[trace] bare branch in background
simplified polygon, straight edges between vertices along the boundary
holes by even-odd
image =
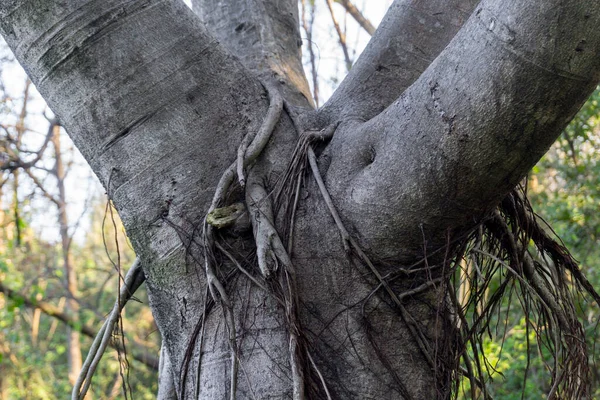
[[[301,0],[301,12],[302,26],[305,31],[306,35],[307,44],[311,67],[311,74],[313,86],[313,96],[317,109],[319,106],[319,92],[318,75],[316,65],[316,60],[313,47],[313,40],[312,35],[315,16],[315,6],[314,2],[311,6],[310,15],[310,19],[311,20],[307,21],[306,14],[306,0]]]
[[[13,171],[19,168],[26,169],[30,168],[34,166],[39,162],[44,153],[51,138],[53,134],[53,130],[57,123],[56,121],[51,121],[44,141],[41,147],[36,151],[32,152],[26,151],[19,149],[19,152],[26,152],[31,153],[36,155],[32,160],[26,162],[22,160],[15,155],[11,159],[10,154],[8,161],[0,165],[0,170],[4,170]]]
[[[38,309],[45,314],[62,322],[73,329],[79,329],[82,334],[91,338],[96,338],[97,332],[93,327],[81,325],[79,321],[75,319],[70,315],[62,311],[57,307],[49,303],[42,301],[34,300],[29,297],[14,290],[8,288],[0,281],[0,292],[5,294],[9,298],[15,301],[21,302],[26,306],[33,309]],[[153,370],[158,370],[158,359],[150,354],[150,350],[146,349],[143,345],[133,342],[131,345],[134,350],[132,357]],[[110,347],[116,350],[120,350],[120,342],[116,341],[109,341]]]
[[[44,197],[45,197],[53,203],[58,207],[60,207],[60,203],[58,199],[57,199],[50,193],[45,189],[43,183],[28,169],[24,169],[26,173],[41,192]]]
[[[344,56],[347,71],[350,71],[353,63],[349,55],[348,49],[346,43],[346,36],[340,27],[335,15],[333,8],[333,0],[326,0],[327,5],[330,13],[332,22],[337,33],[339,38],[339,42],[341,46]]]
[[[373,35],[376,29],[373,25],[356,7],[351,1],[347,0],[335,0],[335,2],[341,5],[369,35]]]

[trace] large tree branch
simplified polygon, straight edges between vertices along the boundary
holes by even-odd
[[[299,30],[298,1],[292,0],[193,0],[193,9],[201,18],[211,32],[234,54],[240,59],[247,68],[256,73],[264,79],[269,78],[274,74],[278,81],[285,84],[282,88],[286,99],[300,106],[312,104],[309,86],[303,69],[300,48],[302,43]]]
[[[5,294],[9,298],[14,301],[21,302],[27,307],[40,310],[45,314],[62,322],[66,325],[93,339],[96,337],[97,332],[93,327],[85,325],[81,325],[79,321],[75,319],[70,315],[62,311],[57,307],[47,302],[35,300],[18,292],[6,287],[1,281],[0,284],[0,292]],[[150,350],[135,342],[131,342],[133,358],[154,370],[158,370],[159,361],[158,358],[150,354]],[[109,344],[114,350],[124,352],[120,341],[110,341]]]
[[[321,109],[320,113],[328,116],[330,120],[336,120],[343,116],[350,116],[357,119],[368,120],[379,113],[390,104],[408,87],[412,84],[438,55],[454,36],[480,0],[395,0],[367,46],[347,76],[326,104]]]
[[[422,248],[424,232],[433,234],[438,239],[428,241],[431,246],[440,246],[446,230],[471,226],[497,203],[527,172],[549,147],[596,86],[600,77],[600,36],[596,30],[600,20],[600,3],[587,1],[537,0],[526,3],[485,0],[446,49],[417,81],[384,112],[365,124],[357,124],[344,139],[334,140],[332,154],[339,154],[331,164],[329,179],[335,186],[346,216],[376,221],[360,229],[369,242],[392,250],[400,237],[407,247],[399,252]]]

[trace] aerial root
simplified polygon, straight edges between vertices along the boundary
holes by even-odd
[[[466,376],[471,382],[471,392],[475,393],[475,385],[482,391],[477,395],[488,400],[491,396],[486,389],[487,378],[490,374],[490,364],[482,350],[492,325],[496,323],[496,333],[502,341],[509,323],[507,310],[506,316],[500,315],[504,300],[515,295],[524,314],[527,359],[529,364],[529,331],[537,335],[538,351],[549,352],[552,362],[544,362],[552,377],[547,398],[585,399],[590,397],[590,381],[589,357],[584,328],[578,319],[578,305],[581,295],[588,295],[598,302],[599,297],[582,274],[576,262],[561,243],[554,238],[542,227],[527,198],[525,186],[518,186],[505,197],[494,212],[485,217],[476,228],[457,239],[456,243],[463,249],[444,261],[454,281],[439,294],[449,300],[446,317],[456,334],[452,343],[446,342],[455,350],[452,357],[441,361],[448,364],[449,372]],[[500,320],[504,321],[504,334],[497,325]],[[462,358],[465,369],[457,362]],[[454,393],[459,390],[455,379]]]
[[[545,308],[549,324],[557,328],[551,339],[556,350],[562,347],[567,351],[562,366],[555,358],[553,383],[547,398],[554,398],[561,385],[570,385],[579,388],[581,384],[580,380],[588,374],[586,346],[583,333],[582,328],[576,317],[576,312],[569,300],[570,295],[566,292],[564,283],[560,281],[560,274],[550,274],[545,278],[541,276],[531,255],[524,246],[520,245],[499,212],[495,211],[494,219],[503,232],[508,245],[508,249],[512,257],[523,270],[512,273],[521,273],[534,294],[539,298],[541,305]],[[579,390],[567,387],[567,390],[573,390],[573,395]]]
[[[316,372],[320,380],[322,386],[325,392],[325,393],[327,400],[332,400],[332,398],[325,380],[320,370],[316,364],[309,351],[307,351],[307,356],[313,368]]]
[[[109,316],[105,321],[95,338],[73,388],[72,393],[72,400],[77,400],[84,399],[86,394],[89,389],[95,371],[108,345],[121,312],[127,303],[133,296],[135,292],[145,280],[145,276],[138,258],[137,257],[124,279],[124,282],[120,289],[120,294]]]
[[[218,278],[213,265],[216,260],[213,252],[215,240],[214,240],[213,227],[205,223],[203,233],[204,237],[205,265],[205,273],[207,281],[207,287],[213,299],[216,303],[221,304],[225,318],[232,363],[230,378],[230,400],[235,400],[237,389],[237,377],[238,365],[236,331],[235,321],[233,311],[233,305],[222,282]],[[182,391],[186,390],[182,387]]]
[[[296,129],[299,133],[299,137],[290,161],[286,170],[276,187],[274,204],[278,211],[281,207],[285,207],[286,215],[283,230],[287,235],[287,248],[288,254],[292,254],[295,217],[300,195],[300,191],[305,174],[306,167],[311,153],[316,167],[316,158],[313,150],[310,146],[314,143],[327,141],[331,139],[339,123],[332,124],[320,131],[308,131],[300,132],[299,124],[290,113]]]
[[[242,266],[236,258],[219,243],[217,241],[215,244],[216,248],[228,258],[237,268],[241,272],[249,279],[258,287],[267,293],[268,291],[267,287],[261,282]]]
[[[264,150],[280,117],[283,106],[283,100],[275,84],[270,82],[263,82],[264,86],[267,90],[270,102],[266,117],[257,133],[247,133],[238,148],[236,161],[229,166],[222,175],[218,183],[209,208],[203,224],[202,239],[205,263],[204,267],[208,289],[214,301],[221,304],[225,316],[226,326],[231,353],[230,394],[230,399],[234,400],[236,396],[239,361],[237,345],[235,320],[233,310],[233,305],[222,282],[218,278],[215,268],[217,261],[214,252],[216,248],[232,260],[231,255],[223,249],[216,240],[214,231],[215,227],[208,223],[208,216],[225,203],[226,197],[236,177],[242,189],[246,188],[246,179],[245,168],[252,164]],[[248,207],[252,220],[257,243],[261,242],[261,247],[256,247],[263,256],[262,261],[258,260],[264,275],[268,269],[268,257],[274,254],[285,264],[290,263],[277,233],[271,223],[261,216],[262,212],[268,211],[267,207],[262,204],[269,201],[268,197],[259,196],[263,200]],[[251,191],[257,196],[257,185],[253,185]]]
[[[305,384],[304,373],[301,362],[299,358],[299,348],[298,335],[290,331],[289,348],[292,375],[293,391],[293,400],[305,400]]]
[[[265,118],[258,132],[254,135],[249,133],[243,138],[242,142],[238,148],[236,165],[238,178],[241,187],[244,188],[245,184],[245,174],[244,170],[246,166],[251,165],[262,152],[269,140],[276,124],[279,120],[283,107],[283,99],[274,83],[266,80],[263,84],[267,90],[269,97],[270,104]]]
[[[344,249],[348,253],[353,250],[376,278],[379,284],[388,294],[399,310],[402,318],[409,328],[411,334],[417,343],[422,353],[430,365],[434,367],[434,362],[431,356],[431,350],[427,344],[426,338],[405,308],[401,300],[389,285],[357,242],[349,233],[340,217],[321,176],[313,149],[309,146],[307,150],[307,155],[311,170],[324,200],[332,217],[334,220],[339,231]],[[328,136],[332,135],[338,125],[336,124],[329,127],[325,132]]]
[[[291,268],[291,261],[278,233],[274,227],[272,207],[271,202],[265,189],[259,182],[251,182],[246,189],[246,200],[257,248],[257,255],[259,268],[264,278],[269,278],[273,272],[277,270],[278,261],[281,261],[286,268]]]
[[[276,86],[270,82],[264,82],[263,85],[267,90],[270,101],[270,105],[266,117],[261,126],[256,134],[248,133],[243,139],[241,144],[238,149],[236,161],[229,166],[223,174],[220,179],[215,190],[207,215],[222,204],[232,184],[237,176],[240,187],[245,188],[245,168],[254,162],[263,151],[267,144],[280,117],[283,106],[283,99]]]
[[[340,217],[321,176],[316,157],[312,144],[318,141],[325,141],[330,140],[338,126],[339,122],[332,124],[320,131],[302,131],[300,123],[291,116],[300,137],[288,169],[284,175],[276,197],[278,201],[283,197],[290,197],[290,191],[294,190],[294,203],[291,212],[291,218],[290,225],[293,230],[293,219],[297,205],[298,189],[304,166],[307,160],[314,178],[329,211],[336,224],[342,240],[342,245],[348,255],[353,249],[362,262],[366,264],[379,283],[379,286],[384,288],[400,311],[401,316],[409,328],[410,332],[430,366],[434,367],[434,362],[431,356],[431,350],[427,345],[427,341],[422,332],[405,308],[402,302],[390,287],[387,281],[380,273],[356,241],[349,233]],[[308,358],[321,380],[321,384],[329,400],[330,396],[326,383],[309,353]],[[416,288],[415,293],[426,290],[429,286]],[[291,252],[291,231],[288,247]],[[297,185],[290,184],[296,178]]]
[[[248,178],[245,169],[257,159],[265,148],[280,117],[284,101],[273,83],[263,83],[269,94],[270,104],[265,118],[257,134],[248,133],[238,148],[236,161],[227,168],[217,184],[207,216],[225,204],[227,195],[236,178],[240,186],[245,192],[247,210],[252,227],[256,244],[258,265],[263,279],[268,280],[282,265],[281,288],[285,290],[282,296],[275,296],[285,309],[287,322],[289,326],[289,347],[294,400],[301,400],[305,398],[305,376],[302,355],[306,353],[319,377],[328,399],[331,397],[322,375],[300,339],[301,332],[297,317],[297,306],[298,302],[295,284],[295,273],[291,259],[293,221],[299,198],[300,188],[307,157],[316,164],[316,158],[311,143],[330,139],[338,124],[334,124],[321,131],[306,131],[299,140],[293,155],[292,161],[280,183],[279,191],[274,202],[261,181],[254,178]],[[202,236],[207,286],[213,300],[222,305],[227,327],[232,360],[230,398],[234,400],[236,393],[239,363],[233,307],[224,285],[220,282],[215,267],[218,262],[215,256],[215,250],[220,252],[259,287],[266,289],[265,285],[260,282],[241,266],[239,262],[216,240],[215,231],[218,226],[204,218]],[[293,205],[291,215],[292,225],[286,249],[274,224],[274,215],[273,204],[280,207],[283,196],[289,201],[293,198]],[[337,222],[342,226],[338,215]],[[328,203],[332,206],[331,198]]]
[[[203,344],[204,340],[205,324],[208,302],[209,290],[207,285],[205,289],[204,300],[201,322],[201,328],[199,334],[198,354],[198,358],[196,376],[195,394],[194,398],[197,399],[199,398],[200,390],[201,366],[201,360]]]
[[[332,217],[336,224],[340,233],[343,245],[346,253],[350,253],[350,243],[352,239],[349,233],[345,227],[335,207],[321,176],[319,171],[315,153],[311,147],[308,148],[308,158],[311,169],[320,191]]]
[[[496,210],[494,216],[495,220],[503,230],[509,246],[513,259],[522,261],[523,275],[527,278],[526,283],[540,299],[542,303],[549,311],[549,315],[555,317],[562,329],[569,330],[570,323],[567,318],[563,309],[556,301],[553,295],[551,294],[547,285],[535,270],[534,264],[530,254],[525,249],[519,248],[513,234],[499,212]],[[520,278],[519,271],[515,271],[511,268],[512,272]]]

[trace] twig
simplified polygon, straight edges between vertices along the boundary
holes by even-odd
[[[346,38],[345,34],[341,29],[335,15],[333,8],[333,0],[326,0],[327,5],[331,16],[332,22],[337,33],[339,40],[340,45],[343,51],[344,56],[347,70],[349,72],[352,66],[352,61],[349,54],[346,42]]]
[[[57,120],[53,119],[54,120],[50,120],[50,124],[44,141],[41,147],[36,151],[30,153],[36,154],[32,160],[25,162],[20,159],[12,160],[7,163],[0,165],[0,170],[4,170],[13,171],[19,168],[26,170],[34,166],[40,160],[44,153],[48,145],[53,134],[54,128],[55,126],[59,126]],[[23,150],[19,151],[23,153]]]
[[[36,176],[32,173],[30,169],[24,169],[25,172],[30,178],[36,186],[42,193],[43,196],[45,197],[53,203],[58,207],[60,208],[60,204],[59,200],[45,189],[43,185]]]
[[[313,42],[312,38],[313,28],[315,17],[316,2],[312,2],[311,12],[310,17],[310,23],[307,22],[306,15],[306,0],[301,0],[301,12],[302,25],[305,31],[307,38],[307,45],[309,54],[311,69],[311,73],[313,85],[313,96],[317,109],[319,106],[319,91],[318,74],[316,64],[316,59],[315,54],[313,48]]]
[[[353,17],[356,21],[368,34],[372,36],[375,32],[375,28],[369,20],[357,9],[355,5],[348,0],[334,0],[339,4]]]

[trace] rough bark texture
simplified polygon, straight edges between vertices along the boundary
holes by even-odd
[[[368,120],[379,113],[396,99],[407,88],[413,83],[446,46],[470,15],[480,0],[395,0],[392,4],[367,47],[340,86],[320,111],[321,114],[332,114],[360,120]]]
[[[146,274],[151,306],[163,340],[159,398],[168,399],[185,394],[185,398],[282,398],[324,398],[323,380],[333,399],[423,399],[445,394],[448,377],[433,369],[427,359],[434,356],[418,344],[412,331],[416,322],[427,335],[430,350],[441,333],[436,322],[435,292],[403,299],[400,309],[385,290],[374,290],[381,282],[376,277],[414,265],[444,246],[449,235],[468,230],[510,190],[544,152],[598,82],[600,4],[589,1],[533,0],[527,3],[486,0],[479,4],[460,32],[450,41],[477,3],[473,1],[396,1],[364,54],[331,100],[319,113],[311,112],[308,87],[300,66],[296,2],[290,1],[235,2],[197,1],[206,26],[179,1],[76,1],[8,0],[0,5],[0,31],[107,189],[119,211]],[[330,144],[318,147],[321,173],[346,226],[376,263],[377,272],[345,250],[340,233],[313,178],[309,174],[298,198],[291,252],[293,270],[281,265],[271,279],[262,279],[254,257],[251,231],[215,233],[224,250],[216,253],[222,262],[216,276],[224,284],[231,306],[220,296],[207,296],[201,235],[204,218],[222,173],[237,159],[237,147],[246,133],[258,131],[268,108],[267,96],[258,78],[278,83],[287,106],[264,153],[247,171],[249,181],[271,192],[285,172],[297,139],[290,115],[305,129],[320,129],[339,122]],[[425,271],[412,279],[399,279],[390,284],[400,298],[409,286],[429,279]],[[224,255],[231,253],[260,284],[255,284]],[[231,392],[232,359],[239,363],[236,395]],[[234,317],[236,357],[231,357],[232,340],[228,312]],[[274,224],[283,232],[284,209],[276,209]],[[234,187],[227,202],[244,201],[243,191]],[[187,347],[199,322],[203,321],[201,334]],[[301,367],[305,386],[298,390],[297,367]],[[179,385],[187,370],[186,386]]]
[[[282,90],[289,100],[299,104],[312,103],[310,91],[303,69],[300,49],[302,42],[299,29],[297,0],[246,0],[242,1],[230,0],[192,0],[194,9],[217,39],[226,44],[231,52],[239,58],[249,70],[254,71],[265,79],[272,75],[283,84]]]

